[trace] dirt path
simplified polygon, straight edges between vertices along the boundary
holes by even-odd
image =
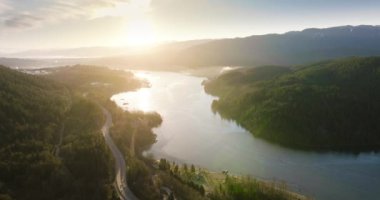
[[[63,123],[59,133],[59,140],[57,144],[56,143],[55,148],[54,155],[57,157],[59,157],[60,149],[61,144],[62,146],[63,137],[65,126],[65,124]]]

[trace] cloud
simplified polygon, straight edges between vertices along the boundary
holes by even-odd
[[[6,0],[0,0],[0,13],[2,13],[10,9],[12,7],[9,6],[9,2]]]
[[[15,28],[28,28],[36,26],[39,22],[43,21],[43,19],[39,17],[34,16],[27,14],[17,14],[19,15],[12,16],[4,20],[4,24],[6,27]]]
[[[74,1],[60,0],[39,0],[17,1],[0,0],[0,22],[4,28],[20,29],[31,28],[48,23],[56,23],[64,20],[71,19],[86,20],[116,15],[111,11],[116,10],[120,15],[124,13],[120,11],[119,7],[127,5],[130,0],[78,0]],[[105,9],[109,12],[98,12]]]

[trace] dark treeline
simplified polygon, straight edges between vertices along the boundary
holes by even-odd
[[[379,149],[380,145],[380,58],[376,57],[368,58],[351,58],[318,63],[311,65],[292,68],[276,67],[262,67],[238,70],[227,73],[205,84],[205,90],[210,93],[221,98],[213,102],[212,108],[219,112],[223,117],[236,120],[240,124],[249,130],[255,135],[283,145],[299,148],[327,150],[367,150]]]

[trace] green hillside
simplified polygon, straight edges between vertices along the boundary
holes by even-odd
[[[350,150],[379,149],[380,143],[380,57],[371,57],[369,58],[351,58],[319,63],[295,68],[271,67],[260,67],[234,71],[220,76],[216,79],[205,84],[205,89],[208,93],[221,97],[214,101],[212,107],[224,117],[229,119],[233,119],[257,136],[284,145],[299,148],[332,150]]]
[[[8,143],[16,138],[19,139],[24,139],[28,138],[50,140],[54,138],[46,138],[45,135],[50,135],[58,129],[64,113],[68,109],[70,101],[70,96],[68,91],[62,86],[51,81],[38,77],[28,75],[17,72],[4,67],[0,67],[0,117],[1,121],[0,130],[1,137],[0,144]]]
[[[103,115],[96,104],[75,95],[62,85],[42,77],[24,74],[4,67],[0,67],[0,194],[0,199],[47,199],[112,199],[112,164],[110,155],[99,130],[103,123]]]

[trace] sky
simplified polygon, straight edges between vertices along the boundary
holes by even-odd
[[[148,46],[169,41],[178,41],[200,39],[229,38],[271,33],[281,33],[315,27],[320,28],[344,25],[380,25],[380,1],[376,0],[70,0],[0,0],[0,52],[7,52],[31,49],[50,49],[101,46]]]

